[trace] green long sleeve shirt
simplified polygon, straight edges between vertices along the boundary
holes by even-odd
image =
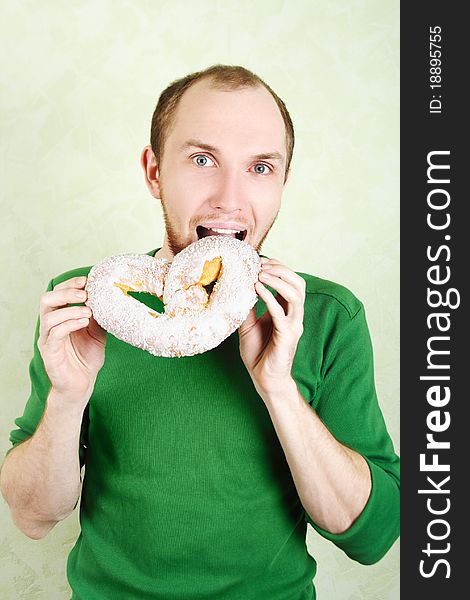
[[[74,600],[301,600],[316,598],[313,581],[317,564],[306,548],[307,522],[356,561],[366,564],[378,561],[388,550],[399,534],[399,464],[376,398],[371,344],[362,304],[343,286],[299,272],[306,281],[304,329],[294,360],[293,376],[303,396],[338,440],[362,454],[369,464],[373,489],[365,508],[349,530],[337,536],[321,529],[312,521],[299,500],[288,465],[267,410],[254,387],[240,357],[236,332],[214,350],[193,357],[173,358],[156,357],[107,334],[106,355],[82,423],[79,452],[85,471],[80,506],[81,533],[67,560],[67,574]],[[50,385],[37,345],[38,326],[30,366],[31,392],[23,416],[19,417],[10,437],[15,446],[33,434],[42,415]],[[50,281],[47,290],[68,278],[88,274],[91,266],[66,272]],[[158,311],[162,309],[159,299],[148,295],[139,299]],[[256,307],[259,315],[267,309],[260,299]]]

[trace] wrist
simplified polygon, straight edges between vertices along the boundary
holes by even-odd
[[[255,384],[258,393],[262,398],[266,404],[275,404],[281,402],[285,402],[287,398],[298,398],[299,395],[297,385],[291,375],[281,380],[270,380],[269,384],[259,385]]]
[[[82,419],[84,411],[91,395],[86,394],[80,397],[74,398],[69,395],[51,388],[46,401],[46,407],[49,414],[58,414],[62,415],[67,414],[68,418],[73,419]]]

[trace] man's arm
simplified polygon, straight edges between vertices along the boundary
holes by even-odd
[[[80,477],[79,446],[83,409],[64,411],[62,399],[52,391],[48,397],[44,414],[33,436],[12,449],[5,459],[0,476],[1,491],[10,508],[13,520],[22,532],[34,539],[42,538],[61,520],[68,516],[74,509],[80,493]]]
[[[349,529],[366,505],[371,489],[371,478],[368,464],[361,455],[338,442],[321,421],[316,413],[305,400],[298,390],[295,381],[291,379],[273,393],[260,391],[283,449],[301,502],[311,519],[322,528],[334,534],[339,534]]]
[[[10,507],[14,522],[28,536],[37,539],[45,536],[56,523],[72,512],[80,494],[80,437],[83,415],[94,388],[97,375],[104,362],[106,339],[106,333],[92,317],[90,308],[75,304],[86,299],[85,276],[63,280],[55,286],[52,280],[41,297],[40,312],[35,337],[33,358],[30,365],[31,393],[24,415],[20,420],[20,437],[12,431],[12,441],[17,443],[29,433],[28,438],[10,451],[5,459],[0,476],[1,491]]]
[[[294,358],[303,329],[305,290],[305,280],[273,258],[264,262],[256,289],[268,310],[258,319],[254,308],[239,330],[241,356],[259,394],[265,403],[284,451],[300,498],[307,514],[307,519],[325,537],[333,541],[353,558],[366,564],[377,561],[396,539],[399,505],[396,457],[377,403],[373,386],[373,372],[362,310],[354,318],[351,314],[341,332],[341,351],[336,343],[334,354],[323,355],[325,373],[317,390],[315,411],[302,396],[291,375]],[[264,282],[277,292],[276,297],[265,287]],[[316,335],[321,337],[325,332],[318,330]]]

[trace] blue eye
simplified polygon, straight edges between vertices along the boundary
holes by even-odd
[[[193,157],[192,160],[194,164],[199,167],[212,166],[214,165],[214,162],[208,156],[200,154]]]
[[[254,167],[254,169],[255,173],[263,175],[269,174],[267,173],[270,172],[270,170],[268,166],[262,163],[257,163]]]

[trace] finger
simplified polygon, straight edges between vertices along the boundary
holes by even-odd
[[[256,309],[254,306],[249,312],[247,317],[244,322],[243,322],[239,328],[240,333],[244,333],[243,332],[248,330],[257,322]]]
[[[42,295],[40,301],[40,308],[39,312],[41,317],[52,310],[57,308],[66,306],[68,304],[85,302],[88,293],[85,290],[72,287],[55,289]]]
[[[280,304],[283,309],[286,316],[292,316],[292,309],[290,308],[291,304],[284,298],[283,298],[279,292],[275,296],[276,301]]]
[[[278,259],[271,257],[263,260],[262,258],[261,262],[264,264],[283,264]]]
[[[285,281],[289,283],[298,289],[304,291],[306,286],[305,280],[296,273],[287,267],[279,263],[265,263],[262,267],[262,272],[269,273],[275,275]]]
[[[68,288],[83,288],[86,284],[87,280],[87,276],[81,276],[77,277],[74,277],[64,281],[54,286],[54,290]]]
[[[46,341],[50,331],[54,327],[68,320],[90,317],[92,313],[90,308],[86,306],[74,306],[59,309],[46,313],[40,321],[40,336],[42,341]]]
[[[49,333],[48,337],[46,341],[48,348],[52,349],[62,343],[65,338],[67,338],[70,333],[77,330],[85,328],[89,323],[89,318],[82,318],[80,319],[75,319],[66,321],[52,328]]]
[[[287,318],[283,308],[282,307],[271,292],[259,281],[255,284],[256,291],[265,303],[274,325],[278,330],[282,329],[282,328],[285,323]]]
[[[282,295],[283,298],[289,302],[294,302],[299,300],[300,296],[299,292],[291,283],[280,278],[280,277],[269,272],[262,271],[259,275],[259,280],[264,284],[268,285],[272,288],[277,292]]]
[[[291,283],[283,280],[279,277],[268,272],[261,272],[259,276],[260,281],[268,285],[278,293],[282,298],[275,297],[284,309],[287,316],[293,319],[303,319],[304,303],[304,294],[302,289],[297,288]]]
[[[96,340],[105,343],[106,339],[106,334],[107,334],[105,329],[101,327],[92,315],[89,322],[88,331],[89,335]]]

